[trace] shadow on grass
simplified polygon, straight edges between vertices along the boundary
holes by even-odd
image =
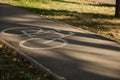
[[[61,21],[75,26],[80,27],[84,29],[85,29],[89,30],[93,32],[104,31],[108,31],[112,29],[120,29],[120,27],[117,26],[120,26],[120,23],[116,23],[108,21],[114,19],[114,16],[112,15],[108,15],[97,13],[82,13],[74,11],[62,10],[48,9],[50,10],[46,9],[35,8],[27,7],[20,7],[26,9],[32,12],[37,13],[41,15],[51,17],[53,19]],[[4,12],[4,9],[8,9],[8,8],[6,4],[6,8],[2,9],[1,12],[1,18],[7,14],[8,16],[8,12],[11,16],[12,13],[8,11]],[[22,13],[20,13],[22,12],[11,10],[15,13],[19,15],[22,15]],[[61,1],[63,0],[58,0]],[[3,6],[5,6],[4,4]]]
[[[86,4],[89,5],[95,6],[108,7],[115,7],[115,4],[108,4],[104,3],[100,3],[98,4]],[[53,0],[51,1],[56,1],[65,3],[78,4],[82,4],[79,2],[75,2],[62,0]]]
[[[106,19],[110,19],[115,18],[113,16],[101,14],[91,13],[79,13],[75,11],[59,10],[58,10],[50,9],[51,10],[43,9],[35,8],[27,7],[20,7],[26,9],[35,13],[36,13],[47,16],[59,16],[63,15],[68,16],[79,17],[77,18],[82,17],[83,17],[83,18],[87,16],[87,17],[91,18],[89,17],[93,18]]]
[[[44,16],[50,16],[54,17],[52,18],[56,20],[62,21],[69,24],[80,27],[85,29],[88,28],[93,31],[95,32],[100,31],[108,31],[112,29],[112,28],[116,29],[114,28],[119,28],[117,27],[116,26],[120,26],[120,23],[114,23],[108,22],[105,20],[104,19],[110,20],[115,18],[113,17],[115,16],[102,14],[92,13],[80,13],[73,11],[62,10],[58,10],[50,9],[52,10],[42,9],[37,8],[25,7],[20,7],[26,9],[35,13],[37,13]],[[60,16],[58,17],[65,16],[70,18],[63,18],[65,17],[61,18],[54,18],[56,16]],[[114,26],[116,27],[108,27],[110,26]]]
[[[115,7],[115,5],[113,4],[91,4],[89,5],[95,6],[106,7]]]
[[[56,1],[61,2],[74,4],[80,4],[82,3],[76,2],[67,1],[61,0],[53,0],[51,1]]]

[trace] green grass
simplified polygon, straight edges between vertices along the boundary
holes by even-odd
[[[52,77],[51,77],[42,69],[36,66],[27,60],[26,60],[11,50],[6,49],[5,46],[3,49],[1,44],[0,43],[0,80],[53,80]]]
[[[114,14],[115,10],[114,5],[105,5],[97,3],[94,3],[87,0],[40,0],[36,1],[28,0],[20,0],[16,1],[10,0],[6,0],[3,2],[8,1],[8,3],[24,8],[32,12],[40,14],[42,16],[52,19],[64,22],[65,23],[76,26],[77,28],[81,28],[98,34],[102,36],[104,36],[113,40],[120,41],[120,19],[118,19],[114,18]],[[43,1],[45,2],[42,2]]]

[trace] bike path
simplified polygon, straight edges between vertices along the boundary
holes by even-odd
[[[120,62],[120,45],[117,43],[92,33],[85,31],[81,29],[76,29],[71,26],[57,21],[49,20],[38,15],[21,9],[19,8],[4,4],[0,4],[0,32],[0,39],[8,43],[15,48],[16,48],[25,54],[52,71],[53,72],[58,75],[64,77],[68,80],[120,80]]]

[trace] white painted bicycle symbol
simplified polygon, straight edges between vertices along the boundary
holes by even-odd
[[[63,34],[59,31],[61,30],[45,30],[41,28],[27,27],[25,28],[24,26],[23,28],[19,27],[14,27],[16,28],[9,28],[5,29],[2,31],[1,32],[2,34],[10,36],[23,36],[28,38],[19,42],[19,46],[23,48],[30,49],[52,49],[61,47],[66,45],[68,42],[67,40],[63,39],[64,38],[74,35],[74,33],[70,32],[66,33],[68,34]]]

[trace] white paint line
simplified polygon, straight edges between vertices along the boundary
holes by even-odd
[[[25,31],[21,31],[21,32],[29,37],[33,37]]]
[[[52,47],[41,48],[37,47],[39,48],[35,48],[32,46],[25,46],[24,44],[28,42],[34,40],[39,39],[41,38],[29,38],[31,39],[24,40],[20,42],[19,41],[19,46],[20,46],[27,49],[51,49],[58,48],[64,46],[68,43],[67,41],[63,39],[59,39],[62,43],[59,45],[52,45]]]
[[[51,49],[60,47],[65,46],[68,42],[62,38],[65,38],[73,35],[75,34],[71,32],[70,31],[68,35],[65,35],[61,33],[54,30],[50,30],[46,31],[41,28],[32,28],[30,27],[29,29],[25,29],[28,27],[25,28],[17,27],[15,28],[8,28],[1,31],[2,34],[7,35],[17,36],[20,35],[21,36],[26,35],[30,38],[29,39],[23,40],[19,42],[19,46],[27,49]],[[53,39],[43,42],[39,42],[43,44],[48,44],[49,46],[49,43],[55,43],[53,42],[59,40],[61,43],[62,44],[52,45],[52,47],[50,46],[51,47],[42,48],[38,47],[40,48],[35,48],[32,46],[25,46],[24,44],[28,42],[33,41],[37,39],[42,39],[40,38],[33,38],[37,35],[44,34],[48,34],[46,33],[50,33],[58,35],[59,35],[58,38],[54,38],[50,37]],[[16,31],[14,30],[21,32],[19,34],[17,33],[7,33],[7,31],[12,31],[12,30]],[[28,33],[30,32],[28,31],[34,31],[32,32]],[[52,34],[48,35],[50,36]]]

